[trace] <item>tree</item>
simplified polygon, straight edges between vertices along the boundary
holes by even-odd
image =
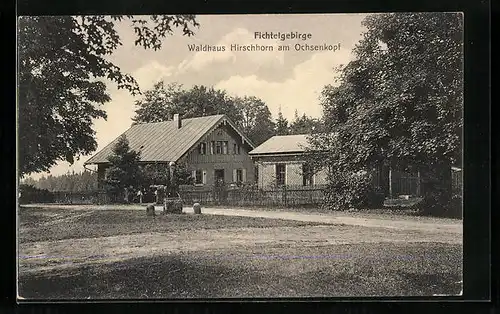
[[[29,177],[25,178],[26,179],[20,181],[20,184],[27,185],[25,186],[30,186],[37,187],[37,181],[30,177]]]
[[[191,28],[198,25],[193,15],[153,15],[148,18],[133,18],[133,16],[81,16],[21,17],[18,21],[18,101],[19,171],[21,176],[36,172],[46,171],[58,161],[63,160],[73,163],[75,157],[88,154],[96,149],[95,132],[92,127],[94,119],[106,118],[106,114],[99,106],[111,100],[102,79],[107,79],[116,83],[119,89],[126,89],[134,95],[140,93],[138,85],[132,76],[123,73],[120,68],[106,58],[110,54],[122,43],[116,29],[116,22],[129,19],[137,37],[135,44],[145,48],[160,49],[162,45],[162,39],[173,32],[173,28],[181,27],[185,35],[193,35]]]
[[[141,123],[156,122],[172,120],[174,114],[179,114],[183,118],[191,118],[195,117],[219,114],[225,114],[235,123],[241,120],[241,115],[236,107],[232,98],[228,96],[226,92],[222,90],[217,90],[212,87],[200,86],[196,85],[186,91],[181,84],[173,83],[166,85],[162,80],[154,85],[152,89],[145,92],[144,97],[135,103],[137,108],[136,113],[132,120],[136,123]]]
[[[121,135],[113,148],[112,153],[108,158],[110,165],[106,170],[106,177],[105,181],[107,190],[113,194],[118,195],[121,191],[125,191],[125,199],[128,199],[128,188],[132,187],[136,187],[140,184],[141,176],[139,165],[140,157],[140,153],[130,149],[128,140],[125,135]]]
[[[167,190],[178,191],[178,185],[190,185],[193,183],[193,179],[191,176],[191,172],[187,169],[185,164],[181,163],[181,164],[175,166],[174,169],[174,186],[171,185],[172,181],[171,182],[170,172],[167,165],[163,164],[146,164],[140,168],[141,172],[141,183],[142,187],[147,187],[155,185],[162,185],[167,187]]]
[[[238,97],[234,99],[237,108],[241,115],[241,121],[236,122],[242,131],[255,145],[259,145],[274,135],[274,122],[272,121],[272,117],[268,107],[262,100],[254,96],[246,96],[242,98]]]
[[[327,152],[321,156],[322,163],[333,170],[332,182],[336,174],[355,173],[384,164],[397,170],[415,170],[421,173],[424,196],[423,210],[434,213],[447,209],[451,196],[451,164],[461,164],[463,92],[462,88],[463,76],[462,64],[463,60],[463,24],[462,15],[458,13],[392,13],[370,15],[362,23],[368,29],[354,50],[355,59],[342,69],[338,87],[328,86],[323,90],[324,119],[327,123],[326,132],[311,139],[313,146]]]
[[[290,123],[289,130],[289,134],[310,134],[314,132],[320,132],[322,129],[322,124],[320,120],[310,117],[306,116],[305,113],[301,116],[298,115],[298,111],[296,109],[294,120]]]
[[[180,114],[182,118],[189,118],[219,114],[224,114],[239,127],[241,127],[243,132],[257,145],[266,140],[274,134],[274,124],[271,117],[271,114],[266,104],[260,99],[254,96],[236,97],[231,97],[223,90],[217,90],[212,87],[200,86],[196,85],[190,89],[183,89],[182,85],[175,83],[165,84],[162,80],[154,85],[152,89],[145,92],[144,97],[136,102],[136,113],[132,120],[136,123],[143,123],[167,121],[172,120],[174,114]]]
[[[55,191],[83,192],[86,191],[95,191],[97,188],[97,173],[85,170],[85,171],[78,173],[73,172],[64,174],[65,175],[53,176],[51,175],[47,177],[42,176],[40,179],[36,180],[30,177],[27,177],[20,182],[25,185],[30,185],[35,187],[39,189],[46,189],[52,192]]]
[[[174,113],[176,113],[178,104],[176,103],[180,93],[182,93],[182,85],[175,83],[171,83],[167,85],[162,81],[155,83],[152,89],[148,90],[143,93],[143,97],[135,102],[136,109],[135,116],[131,119],[136,123],[146,123],[167,121],[172,119]]]
[[[275,123],[275,130],[276,135],[287,135],[289,134],[289,130],[288,121],[283,115],[281,111],[281,106],[280,109],[278,113],[278,116]]]

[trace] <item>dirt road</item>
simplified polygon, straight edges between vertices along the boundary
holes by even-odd
[[[37,272],[77,266],[83,264],[106,263],[131,258],[171,254],[180,252],[199,251],[230,250],[237,247],[246,247],[250,253],[253,247],[260,247],[265,246],[278,247],[294,245],[303,247],[312,246],[323,246],[358,243],[435,242],[457,244],[461,244],[461,238],[449,232],[389,231],[383,228],[370,228],[336,225],[325,225],[323,226],[260,228],[247,228],[189,231],[183,231],[164,233],[148,233],[92,238],[70,239],[64,240],[23,243],[19,246],[22,271],[28,272],[33,271]]]
[[[223,215],[268,218],[322,223],[324,225],[297,227],[247,228],[236,228],[230,225],[221,229],[180,230],[162,233],[152,232],[123,235],[21,243],[19,249],[20,267],[23,272],[38,272],[77,267],[84,264],[107,263],[130,258],[174,254],[180,252],[198,251],[210,252],[216,250],[230,250],[236,248],[246,248],[250,252],[256,247],[319,246],[326,246],[359,243],[433,242],[437,243],[462,244],[462,225],[460,221],[447,219],[417,219],[392,217],[376,218],[344,213],[327,214],[294,212],[216,208],[203,208],[204,215]],[[127,206],[120,208],[113,206],[100,207],[94,206],[43,206],[47,208],[60,208],[83,209],[74,212],[68,217],[53,220],[43,226],[68,223],[72,218],[85,216],[93,212],[115,209],[140,210],[140,206]],[[184,212],[191,213],[193,209],[185,208]]]
[[[431,218],[421,217],[418,219],[411,217],[399,216],[395,215],[391,216],[378,216],[366,214],[356,214],[344,212],[320,213],[299,212],[285,211],[281,210],[277,211],[250,209],[211,208],[207,207],[202,210],[203,214],[255,217],[274,219],[280,219],[333,224],[339,224],[400,230],[431,232],[439,232],[452,233],[461,238],[463,228],[461,220],[441,218]],[[138,205],[29,205],[25,207],[38,207],[42,206],[46,208],[97,210],[115,209],[132,210],[144,210],[144,206]],[[187,213],[193,213],[192,207],[184,207],[183,211]],[[161,212],[161,207],[157,206],[156,210]]]
[[[348,216],[348,214],[334,214],[304,213],[281,211],[272,211],[254,210],[218,208],[204,208],[202,213],[218,215],[225,215],[268,218],[271,219],[283,219],[312,222],[335,224],[353,225],[357,226],[383,228],[402,230],[432,232],[447,232],[457,234],[462,234],[462,224],[457,221],[446,219],[436,222],[418,220],[400,219],[395,215],[392,219],[384,218],[385,219],[359,216]],[[193,213],[192,209],[186,207],[183,211]]]

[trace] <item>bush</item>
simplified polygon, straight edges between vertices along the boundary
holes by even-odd
[[[462,218],[462,195],[452,195],[450,199],[445,193],[438,192],[436,191],[427,195],[422,199],[424,200],[417,205],[418,214],[428,216],[442,217],[453,218]]]
[[[46,189],[39,189],[31,185],[20,184],[19,189],[20,194],[19,201],[20,204],[39,203],[50,203],[54,202],[54,194]]]
[[[325,191],[325,201],[324,206],[329,209],[334,210],[346,210],[352,208],[378,208],[382,207],[384,200],[384,195],[382,191],[373,185],[371,174],[361,170],[361,172],[336,174],[327,185]]]
[[[446,213],[447,217],[454,218],[463,218],[463,204],[462,202],[463,200],[461,195],[454,195],[452,198],[451,203],[449,209]]]

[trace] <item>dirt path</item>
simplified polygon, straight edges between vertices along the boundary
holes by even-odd
[[[400,219],[396,216],[391,219],[373,218],[369,217],[340,215],[332,215],[316,213],[306,213],[279,211],[247,210],[243,209],[230,209],[204,208],[203,213],[219,215],[225,215],[268,218],[273,219],[286,219],[300,221],[350,225],[393,229],[402,230],[409,230],[429,232],[448,232],[456,234],[462,234],[462,223],[455,223],[439,221],[435,222],[429,222],[418,220]],[[189,208],[185,208],[184,212],[194,212]]]
[[[73,221],[77,219],[82,217],[89,216],[95,211],[93,210],[89,210],[77,215],[72,215],[68,217],[61,218],[57,218],[44,223],[40,223],[37,227],[45,227],[62,223],[68,223]]]
[[[236,248],[246,248],[251,255],[252,248],[265,246],[272,250],[273,247],[291,247],[324,246],[356,243],[405,242],[437,242],[457,244],[461,244],[461,238],[449,232],[431,232],[388,230],[384,228],[370,228],[336,225],[325,225],[323,226],[227,229],[190,231],[182,231],[166,233],[147,233],[117,236],[24,243],[19,245],[19,265],[22,272],[34,272],[38,273],[58,269],[71,268],[86,264],[108,263],[129,258],[170,254],[178,252],[202,251],[208,254],[213,250],[230,250]]]
[[[285,211],[273,211],[250,209],[211,208],[207,207],[202,210],[204,214],[223,215],[253,217],[259,217],[273,219],[283,219],[299,221],[349,225],[369,227],[385,228],[389,229],[430,232],[445,232],[455,234],[461,238],[463,228],[461,220],[457,220],[440,218],[429,218],[423,217],[418,219],[414,219],[407,217],[390,216],[372,217],[376,215],[351,214],[346,212],[322,213],[312,213]],[[25,207],[38,207],[68,209],[101,210],[144,210],[144,206],[138,205],[37,205],[33,204]],[[186,206],[183,211],[189,214],[193,212],[192,208]],[[160,211],[162,207],[158,206],[155,210]]]

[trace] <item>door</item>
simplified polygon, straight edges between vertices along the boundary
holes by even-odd
[[[224,184],[224,180],[225,174],[224,169],[215,169],[214,174],[214,181],[216,185],[222,185]]]
[[[223,204],[225,200],[225,193],[224,176],[225,174],[224,169],[215,169],[214,174],[214,197],[216,204]]]

